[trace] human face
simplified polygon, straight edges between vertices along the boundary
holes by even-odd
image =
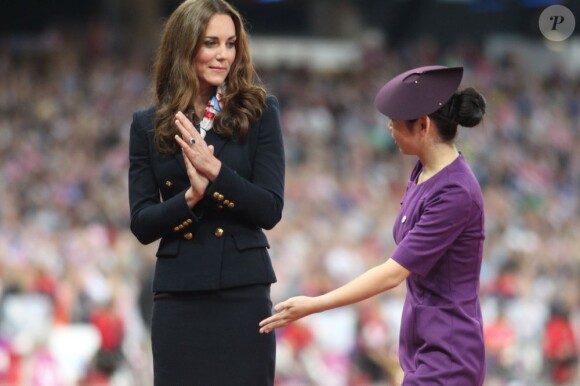
[[[413,128],[408,125],[406,121],[400,120],[390,120],[388,124],[388,128],[395,143],[403,154],[412,155],[417,153],[417,147],[418,139],[416,133],[417,130],[413,130]]]
[[[236,57],[236,34],[234,22],[229,15],[221,14],[216,14],[210,18],[201,46],[195,58],[195,67],[200,84],[201,92],[220,85],[224,82]]]

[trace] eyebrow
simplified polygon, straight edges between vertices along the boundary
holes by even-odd
[[[219,37],[217,36],[212,36],[206,35],[204,39],[219,39]],[[237,35],[233,35],[229,37],[225,40],[228,40],[237,39]]]

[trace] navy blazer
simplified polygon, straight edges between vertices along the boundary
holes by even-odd
[[[275,96],[268,96],[261,119],[250,126],[247,136],[240,140],[228,140],[221,138],[212,130],[207,133],[206,142],[214,146],[214,154],[223,162],[219,174],[207,187],[204,198],[191,209],[186,205],[185,192],[190,186],[181,150],[173,154],[161,154],[154,149],[153,130],[154,107],[134,113],[130,133],[129,156],[129,195],[132,232],[142,244],[148,244],[160,239],[153,283],[153,291],[185,291],[208,290],[260,283],[274,283],[276,279],[268,251],[269,243],[262,229],[272,229],[281,220],[283,205],[285,162],[278,101]]]

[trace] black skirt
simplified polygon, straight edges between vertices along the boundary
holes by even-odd
[[[261,284],[214,291],[205,291],[182,293],[159,293],[155,295],[151,330],[155,386],[270,386],[274,384],[276,342],[274,334],[259,334],[259,321],[271,315],[270,284]]]

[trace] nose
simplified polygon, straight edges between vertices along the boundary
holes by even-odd
[[[225,45],[220,45],[218,49],[217,48],[216,57],[219,60],[223,59],[225,56],[226,49]]]

